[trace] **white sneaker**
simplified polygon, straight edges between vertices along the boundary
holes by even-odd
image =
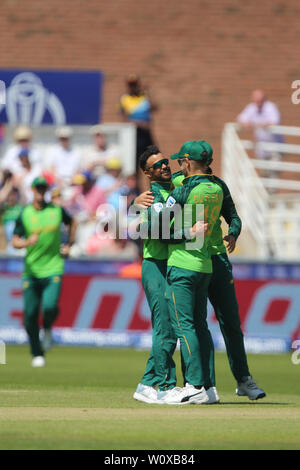
[[[247,376],[242,378],[242,381],[237,384],[236,393],[236,395],[241,396],[247,396],[251,400],[255,400],[266,397],[266,392],[265,394],[264,390],[260,389],[254,381],[251,376]]]
[[[47,351],[51,349],[52,343],[52,337],[51,330],[50,328],[48,329],[44,329],[42,343],[42,347],[44,351]]]
[[[179,387],[174,387],[174,388],[164,391],[158,390],[157,394],[157,398],[160,403],[167,404],[187,404],[187,401],[183,402],[182,403],[183,393],[183,389]]]
[[[204,404],[215,404],[220,402],[220,400],[216,387],[210,387],[210,388],[206,390],[206,392],[209,398],[209,401]]]
[[[208,401],[208,397],[204,388],[198,389],[191,385],[187,385],[183,388],[175,387],[172,389],[165,391],[158,391],[157,396],[158,400],[163,403],[172,405],[176,405],[197,404],[203,403]]]
[[[45,358],[42,356],[35,356],[32,360],[32,364],[31,362],[32,367],[44,367],[46,363]]]
[[[144,385],[140,383],[139,383],[137,387],[136,391],[133,396],[133,398],[139,401],[152,404],[154,403],[158,403],[157,396],[157,392],[155,388],[150,386]]]
[[[201,387],[201,389],[198,389],[192,385],[188,383],[185,384],[185,390],[186,388],[189,397],[188,399],[189,403],[196,404],[209,404],[209,397],[204,387]]]

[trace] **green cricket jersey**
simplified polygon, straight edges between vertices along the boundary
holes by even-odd
[[[162,260],[166,260],[168,256],[168,246],[160,241],[159,239],[155,239],[147,238],[144,242],[144,246],[143,255],[144,259],[151,258]],[[160,208],[164,204],[168,197],[171,190],[172,184],[171,182],[151,182],[150,186],[150,190],[154,198],[153,206],[152,210],[155,211]],[[147,211],[149,219],[151,216],[151,208]],[[150,222],[147,226],[151,227]]]
[[[196,221],[196,208],[197,204],[204,204],[204,216],[205,220],[208,224],[208,231],[205,236],[202,248],[193,250],[186,248],[186,241],[175,245],[171,244],[168,245],[168,266],[174,266],[198,272],[208,273],[212,273],[212,266],[210,248],[210,239],[216,222],[219,218],[223,200],[223,193],[222,188],[206,175],[198,174],[184,178],[182,185],[171,192],[169,197],[166,202],[166,206],[170,209],[176,204],[180,204],[183,209],[183,227],[190,228]],[[191,211],[190,217],[184,217],[188,211]],[[190,206],[184,207],[186,205]]]
[[[235,239],[237,239],[241,231],[242,224],[237,212],[229,190],[225,182],[221,179],[213,175],[206,175],[214,182],[220,185],[223,191],[223,201],[220,215],[224,218],[226,222],[229,226],[229,230],[228,234],[233,235]],[[221,222],[220,217],[216,222],[211,235],[210,242],[210,251],[211,255],[226,253],[226,248],[223,239],[223,235],[221,227]],[[175,187],[181,186],[184,179],[184,176],[180,170],[172,175],[172,182]]]
[[[64,270],[64,260],[60,253],[61,239],[61,224],[71,225],[72,220],[71,216],[61,207],[51,204],[45,203],[41,210],[36,210],[33,205],[29,205],[24,208],[17,220],[14,232],[15,235],[26,238],[35,233],[39,234],[38,242],[35,245],[27,247],[26,252],[24,271],[24,277],[31,277],[43,278],[58,274],[63,274]]]

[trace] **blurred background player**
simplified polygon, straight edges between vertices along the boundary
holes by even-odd
[[[24,208],[17,220],[12,241],[13,247],[19,249],[26,248],[26,253],[23,277],[24,312],[24,324],[29,337],[31,352],[33,357],[32,362],[32,367],[43,367],[45,363],[44,353],[51,345],[51,328],[59,312],[58,306],[62,277],[64,270],[64,261],[63,257],[68,256],[69,250],[74,238],[76,226],[71,217],[63,208],[45,202],[44,196],[47,190],[47,182],[44,178],[38,177],[32,182],[33,202]],[[61,223],[69,226],[69,240],[65,245],[61,245]],[[39,313],[41,307],[43,317],[44,337],[43,347],[39,337]]]
[[[153,103],[152,99],[151,99],[149,90],[142,86],[140,78],[133,74],[127,77],[126,81],[127,91],[120,97],[120,108],[123,119],[136,125],[136,173],[139,169],[139,157],[146,148],[146,147],[155,143],[153,138],[152,125],[152,113],[158,109],[157,105]]]

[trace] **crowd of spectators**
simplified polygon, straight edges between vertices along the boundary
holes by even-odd
[[[99,209],[108,205],[119,211],[120,196],[127,196],[125,200],[128,207],[132,200],[138,194],[136,174],[124,176],[119,147],[114,144],[108,144],[100,124],[90,128],[91,143],[89,147],[72,146],[73,129],[69,126],[58,127],[53,135],[53,145],[48,145],[46,151],[42,152],[39,146],[35,144],[32,129],[22,124],[15,129],[13,137],[14,141],[7,148],[0,161],[1,168],[0,175],[0,202],[2,237],[2,252],[15,255],[23,253],[12,248],[11,240],[16,220],[25,205],[30,204],[32,200],[31,184],[36,176],[43,176],[47,180],[49,188],[47,195],[48,202],[61,205],[67,209],[78,222],[76,241],[71,250],[71,256],[83,256],[104,257],[117,256],[118,258],[127,257],[135,258],[138,254],[139,247],[136,243],[119,237],[109,233],[110,225],[99,223]]]

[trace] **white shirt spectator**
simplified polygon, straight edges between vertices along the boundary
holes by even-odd
[[[107,160],[111,158],[120,158],[120,150],[118,146],[114,144],[110,144],[104,149],[99,149],[95,146],[92,146],[86,149],[82,156],[82,160],[81,164],[82,168],[92,171],[95,176],[99,176],[103,173],[103,169]]]
[[[19,172],[22,168],[19,157],[21,150],[25,148],[20,145],[15,144],[8,148],[3,157],[1,161],[1,168],[10,170],[14,174]],[[41,165],[42,159],[40,151],[35,147],[29,147],[29,155],[30,163],[33,165],[37,164]]]
[[[273,102],[264,100],[260,107],[254,102],[247,105],[241,113],[237,117],[238,122],[245,125],[250,125],[254,127],[254,139],[258,142],[283,142],[282,137],[271,132],[267,128],[262,126],[280,125],[281,121],[281,118],[279,110]],[[255,153],[257,153],[258,158],[267,158],[272,156],[269,151],[259,150]]]
[[[55,176],[60,179],[67,183],[71,181],[74,174],[78,172],[81,166],[80,152],[71,148],[65,148],[58,144],[53,147],[49,152],[48,159],[47,158],[49,168],[53,169]]]

